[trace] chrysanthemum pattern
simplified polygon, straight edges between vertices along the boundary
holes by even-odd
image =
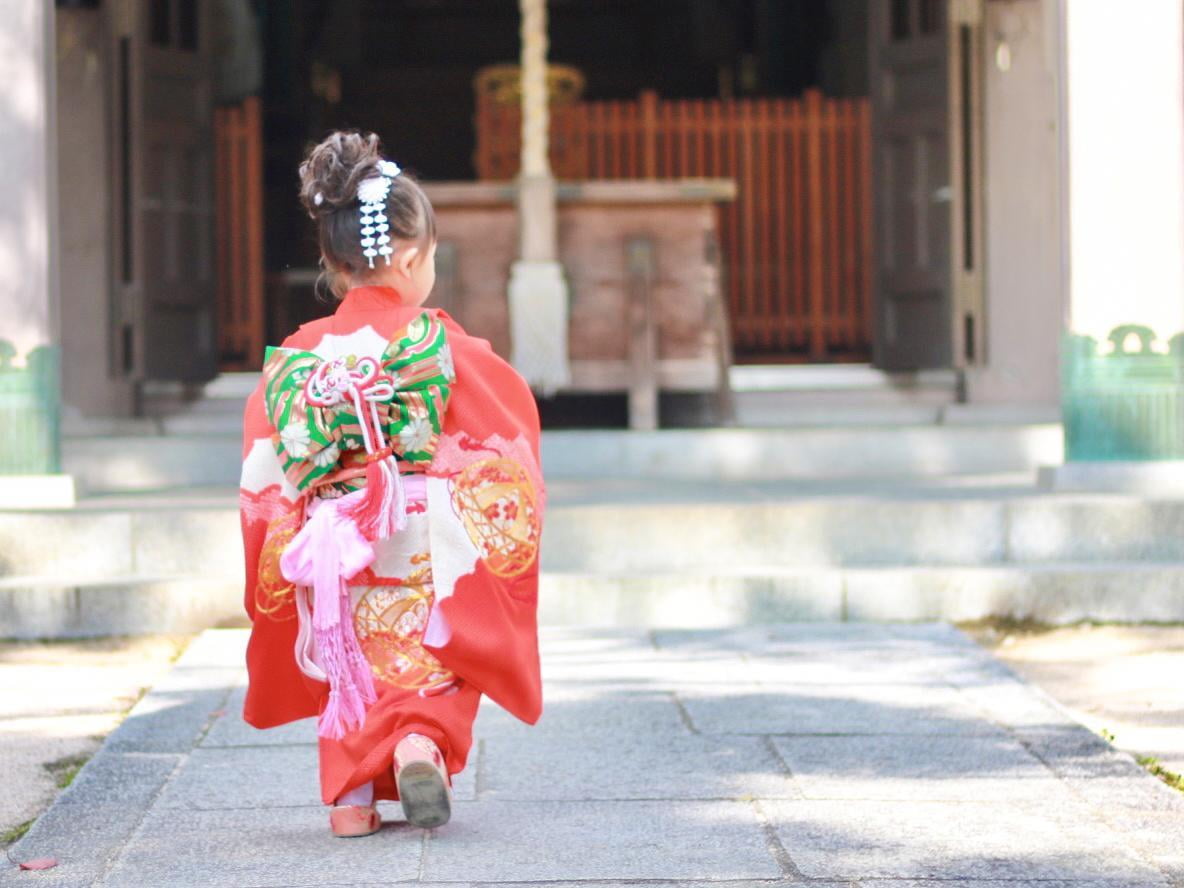
[[[399,433],[398,439],[401,451],[406,452],[424,451],[430,444],[434,431],[428,418],[422,415],[417,415],[409,418],[407,423]]]
[[[311,435],[308,423],[303,421],[298,421],[287,424],[280,432],[280,438],[287,453],[298,460],[309,456]]]

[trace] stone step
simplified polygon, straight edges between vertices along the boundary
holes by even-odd
[[[957,395],[957,376],[951,371],[928,371],[917,373],[889,373],[864,365],[741,365],[730,368],[729,377],[732,388],[733,425],[750,428],[803,427],[838,427],[892,425],[902,426],[933,425],[941,421],[943,407],[955,402]]]
[[[88,577],[7,577],[0,580],[0,638],[34,639],[45,638],[76,638],[163,633],[194,633],[223,622],[239,620],[244,616],[242,581],[200,579],[193,575],[151,577],[132,576],[95,579]]]
[[[779,571],[760,571],[616,574],[544,573],[540,589],[540,622],[549,625],[644,625],[693,628],[799,620],[884,621],[972,620],[1001,617],[1058,624],[1087,620],[1125,622],[1173,622],[1184,620],[1184,562],[1164,563],[1073,563],[1033,565],[787,569]]]
[[[224,373],[203,385],[164,381],[150,381],[141,386],[142,408],[147,415],[156,417],[200,413],[215,413],[224,412],[241,414],[244,402],[257,385],[261,374],[256,372],[246,373]]]
[[[684,573],[715,577],[743,569],[751,573],[843,567],[1024,566],[1051,563],[1184,562],[1184,499],[1146,499],[1124,495],[1044,494],[1003,487],[975,491],[962,488],[884,488],[861,493],[809,494],[781,484],[683,486],[604,481],[585,484],[556,483],[548,510],[542,550],[543,570],[579,574]],[[237,582],[243,574],[239,520],[234,493],[223,491],[94,498],[71,510],[0,512],[0,576],[75,576],[84,570],[89,578],[194,575]]]
[[[66,437],[62,443],[62,470],[73,476],[80,490],[89,493],[154,490],[171,488],[236,484],[240,472],[242,449],[241,434],[225,435],[125,435]]]
[[[544,572],[540,586],[540,622],[544,625],[618,626],[646,625],[656,628],[698,628],[802,620],[886,621],[963,620],[999,617],[1057,623],[1083,621],[1184,621],[1184,562],[1154,564],[1059,564],[965,567],[818,568],[810,570],[629,573]],[[240,624],[243,620],[241,584],[188,577],[115,578],[105,581],[10,577],[0,581],[0,638],[62,638],[191,631],[218,624]]]
[[[548,479],[591,478],[731,479],[735,480],[921,478],[952,475],[1036,471],[1039,466],[1062,463],[1063,435],[1059,423],[861,427],[854,428],[670,429],[652,432],[609,430],[549,431],[543,434],[543,468]],[[94,493],[237,484],[242,446],[238,434],[190,431],[185,434],[83,436],[64,439],[64,470],[75,477],[81,490]]]
[[[916,398],[908,394],[885,396],[869,402],[858,393],[813,393],[756,392],[737,394],[734,399],[734,425],[747,428],[798,428],[803,427],[832,428],[946,425],[985,425],[1008,426],[1058,424],[1061,420],[1060,408],[1054,405],[1006,405],[949,403],[939,397],[935,399]]]
[[[957,373],[952,370],[927,370],[908,372],[891,372],[877,369],[865,364],[832,364],[828,365],[808,364],[777,364],[755,365],[733,365],[729,370],[729,383],[734,393],[773,392],[851,392],[873,397],[880,394],[924,394],[939,395],[950,401],[955,400],[958,384]]]
[[[910,403],[834,403],[832,398],[804,398],[796,394],[776,393],[737,394],[734,399],[734,425],[746,428],[921,426],[938,425],[942,418],[942,406],[938,404]]]
[[[757,429],[728,428],[663,430],[654,432],[599,431],[547,431],[543,437],[544,473],[548,479],[605,478],[734,480],[760,481],[907,478],[1032,471],[1040,466],[1063,462],[1063,434],[1060,424],[1016,426]]]

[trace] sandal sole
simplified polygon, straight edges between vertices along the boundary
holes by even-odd
[[[451,801],[448,789],[437,768],[429,762],[413,762],[404,766],[399,772],[397,779],[398,791],[406,819],[411,825],[422,828],[434,828],[447,823],[451,813]]]

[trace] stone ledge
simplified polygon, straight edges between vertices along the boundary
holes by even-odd
[[[75,480],[72,474],[51,474],[47,475],[0,475],[0,509],[66,509],[74,507],[77,501]]]
[[[1155,497],[1177,497],[1184,493],[1184,461],[1163,460],[1158,461],[1073,461],[1062,465],[1042,466],[1038,468],[1038,485],[1045,490],[1059,492],[1113,492]]]

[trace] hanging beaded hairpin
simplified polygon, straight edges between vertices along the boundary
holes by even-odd
[[[379,175],[362,181],[358,187],[358,198],[361,204],[360,213],[360,243],[370,268],[374,268],[374,259],[378,256],[384,257],[388,266],[391,264],[392,249],[390,245],[389,223],[385,213],[386,200],[391,187],[393,178],[400,174],[401,168],[393,162],[384,160],[377,165]]]

